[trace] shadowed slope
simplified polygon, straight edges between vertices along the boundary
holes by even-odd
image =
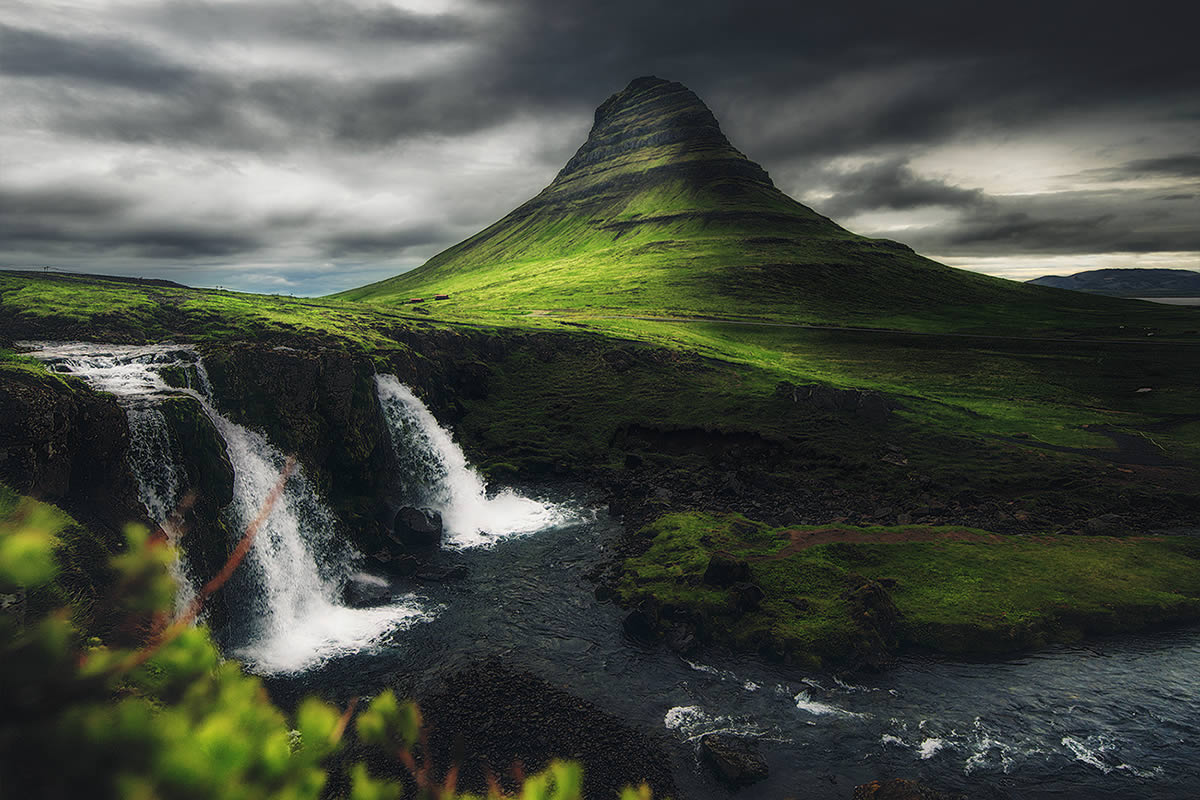
[[[1051,328],[1064,310],[1112,308],[1099,301],[957,270],[923,258],[901,243],[857,236],[777,190],[765,171],[729,144],[713,114],[695,94],[679,83],[649,77],[637,79],[599,106],[589,138],[546,189],[490,227],[439,254],[415,271],[337,295],[344,299],[391,303],[440,292],[454,295],[439,311],[472,313],[565,309],[715,316],[961,330],[1017,315],[1023,328]],[[991,321],[979,317],[983,304]]]

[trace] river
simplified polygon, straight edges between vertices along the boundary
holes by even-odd
[[[264,676],[273,694],[285,702],[309,691],[344,700],[399,683],[419,693],[444,675],[494,654],[664,737],[682,797],[732,797],[697,761],[697,741],[705,732],[730,731],[758,739],[770,766],[770,778],[750,790],[755,797],[849,798],[854,785],[874,778],[911,777],[976,798],[1176,798],[1193,796],[1200,783],[1200,722],[1192,703],[1200,686],[1200,630],[1187,630],[1054,648],[1004,661],[906,660],[886,673],[848,676],[810,673],[714,651],[687,660],[663,647],[636,644],[622,635],[622,609],[596,600],[586,573],[609,558],[620,529],[587,494],[546,496],[534,489],[490,492],[413,393],[391,376],[379,376],[377,389],[402,464],[411,471],[423,501],[439,507],[453,528],[434,563],[464,564],[470,575],[448,584],[389,578],[331,539],[334,522],[309,483],[297,475],[239,577],[244,603],[220,638],[225,648]],[[43,345],[40,354],[59,370],[78,374],[118,396],[128,409],[135,441],[131,465],[142,481],[153,471],[138,459],[173,457],[154,416],[146,413],[163,394],[182,391],[200,400],[227,443],[240,496],[227,512],[236,531],[278,473],[283,457],[261,435],[230,422],[215,409],[206,380],[195,389],[173,390],[156,377],[163,364],[190,365],[203,378],[203,363],[179,348],[108,348]],[[350,609],[341,603],[339,587],[349,574],[364,569],[390,584],[392,600],[372,609]],[[142,497],[151,516],[162,514],[164,488],[145,484]]]

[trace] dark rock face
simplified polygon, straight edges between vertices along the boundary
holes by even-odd
[[[1089,519],[1084,523],[1084,532],[1089,535],[1100,536],[1126,536],[1131,532],[1130,528],[1123,517],[1117,514],[1110,513]]]
[[[117,548],[123,540],[120,531],[128,521],[146,521],[133,478],[125,462],[130,440],[125,412],[112,397],[97,393],[79,381],[50,378],[11,371],[0,382],[0,479],[18,492],[62,506],[78,520],[102,534],[108,543]]]
[[[855,787],[852,800],[966,800],[965,795],[947,793],[936,790],[912,780],[900,779],[892,779],[883,781],[875,781]]]
[[[392,594],[388,581],[380,577],[366,573],[360,572],[350,576],[343,590],[343,600],[349,606],[355,608],[365,608],[384,604],[391,598]]]
[[[419,509],[412,506],[401,508],[396,516],[391,536],[397,542],[406,547],[435,547],[441,543],[443,532],[443,525],[440,513],[429,509]]]
[[[731,593],[734,597],[737,609],[741,612],[745,612],[758,610],[766,596],[762,588],[752,583],[746,582],[735,583],[731,588]]]
[[[670,772],[670,760],[657,731],[646,732],[632,727],[616,716],[529,673],[514,670],[495,658],[472,666],[446,679],[443,686],[416,694],[428,734],[428,754],[434,780],[440,785],[452,764],[458,767],[458,791],[487,794],[489,774],[496,777],[505,792],[511,792],[518,786],[512,776],[513,764],[520,764],[527,775],[542,769],[555,757],[581,762],[584,770],[584,798],[613,800],[625,786],[648,783],[655,797],[679,797]],[[411,779],[394,758],[369,764],[374,774],[394,774],[411,786]],[[361,757],[352,743],[343,757],[348,764]],[[349,792],[335,784],[330,787],[333,797]],[[410,694],[401,687],[401,695]]]
[[[750,579],[749,566],[746,561],[737,559],[725,552],[717,552],[712,555],[702,578],[703,582],[709,585],[720,587],[726,587]]]
[[[856,647],[858,658],[868,666],[878,668],[884,666],[888,660],[888,654],[897,647],[901,615],[887,591],[879,582],[851,575],[852,588],[844,594],[850,603],[850,612],[862,635]]]
[[[746,785],[767,778],[769,769],[767,763],[758,751],[756,744],[752,741],[722,734],[708,734],[700,739],[700,751],[705,761],[711,765],[719,778],[728,785],[735,787]]]
[[[658,626],[657,616],[650,604],[642,603],[625,617],[622,623],[623,632],[631,638],[640,642],[650,642],[654,640],[657,634]]]
[[[234,474],[223,440],[195,398],[181,396],[165,399],[160,406],[177,449],[178,462],[184,473],[186,489],[193,494],[193,503],[184,513],[182,547],[187,554],[193,578],[201,584],[205,583],[219,572],[230,554],[230,550],[240,533],[229,531],[221,512],[233,500]],[[206,601],[211,624],[216,628],[222,624],[226,601],[224,587]]]

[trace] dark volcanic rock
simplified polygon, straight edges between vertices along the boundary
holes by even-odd
[[[649,642],[655,639],[658,627],[656,615],[648,603],[644,602],[626,616],[621,624],[626,635],[638,641]]]
[[[81,522],[104,532],[109,543],[118,548],[124,540],[120,532],[128,521],[144,519],[144,511],[138,499],[136,486],[125,461],[129,443],[126,414],[111,396],[95,392],[79,381],[53,379],[9,370],[0,382],[0,479],[19,493],[60,505]]]
[[[712,586],[725,587],[749,580],[749,567],[746,561],[737,559],[725,552],[716,552],[711,557],[703,576],[703,582]]]
[[[397,513],[391,535],[394,540],[405,546],[425,547],[436,546],[440,544],[443,532],[443,526],[440,513],[429,509],[420,509],[409,506],[400,509]]]
[[[706,762],[710,764],[723,782],[735,787],[752,783],[766,778],[768,774],[768,765],[753,741],[722,734],[707,734],[700,739],[700,751]]]
[[[900,779],[892,779],[883,781],[873,781],[855,787],[852,800],[966,800],[965,795],[948,793],[936,790],[912,780]]]
[[[343,590],[343,599],[346,605],[355,608],[364,608],[383,604],[390,600],[392,593],[388,581],[381,577],[362,572],[358,572],[350,576]]]
[[[766,596],[762,588],[752,583],[746,582],[740,582],[733,585],[730,590],[735,600],[738,610],[744,612],[757,610]]]
[[[495,776],[504,790],[511,792],[517,785],[511,770],[518,763],[527,775],[544,768],[554,758],[580,761],[584,770],[584,798],[613,800],[625,786],[648,783],[655,798],[678,797],[670,772],[670,759],[656,731],[650,732],[635,729],[616,716],[537,677],[492,659],[472,666],[446,679],[443,687],[418,696],[428,738],[428,756],[433,768],[432,778],[440,785],[451,765],[458,766],[458,790],[486,794],[488,775]],[[403,769],[393,761],[370,764],[373,774],[393,774],[412,784]],[[360,752],[353,745],[345,755],[346,764],[360,759]],[[343,796],[335,784],[331,796]]]
[[[1131,531],[1124,518],[1117,514],[1110,513],[1089,519],[1084,524],[1084,532],[1090,535],[1101,536],[1127,536]]]
[[[888,660],[888,654],[896,648],[899,640],[900,614],[888,592],[880,582],[851,575],[852,587],[844,595],[849,602],[851,615],[861,632],[862,636],[856,647],[858,657],[869,667],[882,667]]]

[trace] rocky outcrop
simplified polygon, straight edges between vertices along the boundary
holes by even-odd
[[[397,512],[390,537],[403,547],[421,548],[440,546],[443,534],[443,524],[441,514],[434,510],[409,506],[402,508]]]
[[[848,601],[850,615],[861,634],[855,645],[857,658],[868,667],[878,668],[884,666],[890,659],[890,654],[898,647],[901,615],[887,590],[880,582],[850,575],[851,588],[843,595]]]
[[[716,552],[710,558],[702,579],[705,584],[720,587],[727,587],[737,583],[747,581],[750,575],[748,563],[742,559],[738,559],[726,552]]]
[[[114,549],[123,541],[120,532],[130,520],[145,520],[134,481],[125,463],[130,439],[125,412],[112,397],[93,391],[80,381],[18,369],[5,370],[0,381],[0,480],[19,492],[61,506],[82,523],[103,536]]]
[[[443,684],[414,692],[399,686],[398,694],[417,697],[428,737],[422,755],[428,759],[432,780],[440,786],[450,768],[456,766],[458,791],[487,794],[491,775],[508,794],[519,786],[513,777],[513,766],[518,764],[526,775],[544,768],[553,757],[580,762],[585,776],[583,788],[585,800],[613,800],[627,786],[648,783],[655,798],[679,797],[671,773],[671,761],[660,735],[636,729],[615,715],[532,674],[514,669],[496,658],[474,664],[446,678]],[[410,776],[391,754],[369,762],[373,775],[391,775],[410,782]],[[334,768],[330,796],[348,795],[348,788],[335,783],[345,778]],[[351,742],[342,758],[349,764],[367,754]]]
[[[767,762],[759,752],[755,743],[751,740],[724,734],[707,734],[700,739],[700,752],[705,761],[711,766],[721,781],[732,787],[739,787],[765,779],[769,771]]]

